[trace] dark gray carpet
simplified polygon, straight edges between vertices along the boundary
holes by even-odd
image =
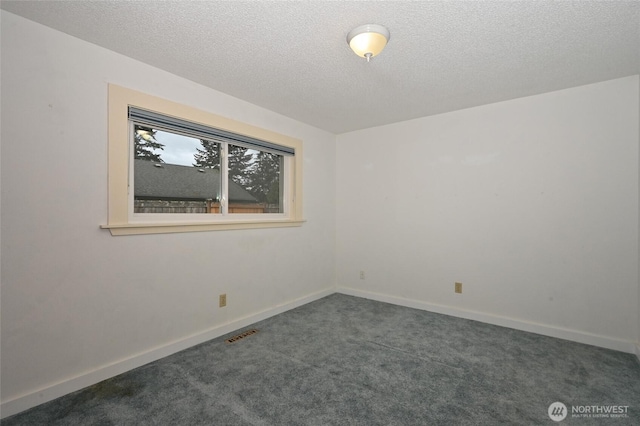
[[[232,344],[223,343],[227,336],[210,341],[3,420],[2,425],[405,425],[507,425],[554,424],[546,413],[550,404],[558,400],[568,406],[605,405],[629,406],[626,418],[576,418],[569,415],[561,424],[640,424],[640,363],[633,355],[466,320],[338,294],[333,295],[256,324],[259,332]]]

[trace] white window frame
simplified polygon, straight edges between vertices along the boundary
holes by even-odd
[[[191,107],[115,85],[109,83],[108,128],[108,224],[100,226],[110,230],[112,235],[127,235],[189,232],[242,229],[302,226],[302,140],[283,135],[223,117]],[[284,189],[283,197],[284,213],[254,214],[239,213],[235,214],[133,214],[133,199],[131,181],[133,175],[132,134],[128,113],[129,105],[189,121],[262,140],[295,149],[295,156],[284,156],[285,166],[282,176]]]

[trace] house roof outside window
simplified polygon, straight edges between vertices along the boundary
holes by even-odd
[[[154,162],[143,160],[134,160],[134,198],[139,199],[192,200],[218,200],[220,187],[220,171],[216,169],[194,167]],[[258,200],[239,184],[229,180],[229,201],[236,203],[258,203]]]

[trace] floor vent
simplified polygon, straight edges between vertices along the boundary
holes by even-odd
[[[258,332],[259,331],[255,329],[251,329],[244,332],[238,335],[232,337],[224,341],[227,343],[233,343],[244,338],[254,334]]]

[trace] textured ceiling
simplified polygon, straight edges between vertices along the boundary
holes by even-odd
[[[298,120],[335,133],[339,133],[521,97],[640,73],[640,2],[569,2],[448,2],[370,1],[364,2],[318,1],[301,2],[181,1],[71,1],[59,2],[1,1],[3,9]],[[345,35],[354,27],[367,23],[379,23],[389,28],[392,37],[384,52],[369,63],[350,52]]]

